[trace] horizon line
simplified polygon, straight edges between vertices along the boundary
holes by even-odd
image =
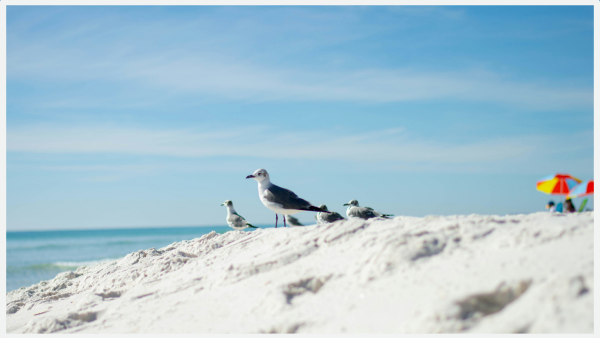
[[[60,229],[36,229],[14,230],[6,230],[6,233],[13,232],[41,232],[64,231],[86,231],[109,230],[130,230],[147,229],[170,228],[182,228],[205,227],[231,227],[228,225],[174,225],[170,226],[161,225],[157,226],[151,226],[129,227],[122,228],[118,227],[95,228]],[[507,213],[503,215],[497,214],[480,214],[476,213],[462,214],[431,214],[420,216],[402,215],[398,215],[393,218],[403,216],[406,217],[413,217],[422,218],[430,216],[468,216],[472,215],[491,216],[497,216],[502,217],[515,215],[530,214],[541,212],[549,212],[546,210],[536,210],[538,211],[524,212],[517,212]],[[257,224],[258,227],[262,226],[268,228],[274,227],[274,225],[265,225]],[[304,224],[301,226],[317,225],[316,221],[314,224]],[[582,212],[592,211],[594,210],[585,210]],[[291,228],[295,226],[287,226]]]

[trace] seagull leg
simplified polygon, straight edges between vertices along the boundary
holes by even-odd
[[[286,217],[284,214],[283,219],[284,223],[284,227],[286,227]]]
[[[277,228],[278,215],[276,213],[276,221],[275,228]]]

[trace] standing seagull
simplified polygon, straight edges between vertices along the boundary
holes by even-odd
[[[285,215],[295,214],[302,211],[328,212],[312,205],[307,201],[298,197],[295,193],[289,190],[273,184],[270,181],[269,175],[265,169],[257,169],[252,175],[248,175],[246,179],[251,178],[255,179],[258,183],[259,198],[264,205],[276,213],[276,222],[275,227],[277,227],[278,213]],[[284,228],[286,225],[285,216],[284,218]]]
[[[339,213],[335,212],[325,213],[320,212],[316,214],[317,223],[320,224],[327,224],[332,223],[339,220],[344,220],[344,219]],[[320,208],[327,211],[329,209],[324,205],[320,205],[319,208]]]
[[[393,216],[393,214],[382,214],[368,207],[360,207],[357,200],[352,200],[348,203],[344,204],[344,206],[348,206],[346,213],[348,218],[356,218],[367,219],[377,217],[388,218],[388,216]]]
[[[234,208],[231,200],[226,200],[221,206],[225,205],[227,208],[227,216],[226,221],[230,227],[236,230],[242,230],[248,227],[258,228],[248,223],[241,215],[238,215]]]

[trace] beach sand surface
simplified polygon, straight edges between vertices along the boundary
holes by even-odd
[[[411,217],[398,216],[392,219],[348,220],[328,225],[261,229],[252,232],[230,231],[223,234],[211,233],[189,241],[177,242],[163,248],[134,252],[121,259],[62,273],[53,279],[7,293],[7,333],[378,333],[593,333],[593,224],[593,211],[579,214],[540,213],[500,216],[474,215]]]

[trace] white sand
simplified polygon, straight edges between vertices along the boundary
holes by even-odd
[[[391,220],[352,220],[331,225],[257,230],[253,232],[230,231],[222,235],[212,233],[190,241],[177,242],[159,250],[151,249],[132,253],[119,260],[60,274],[53,280],[7,293],[7,333],[59,332],[64,333],[130,333],[135,332],[236,333],[287,332],[310,333],[428,333],[436,332],[541,333],[593,333],[593,212],[567,215],[544,213],[508,216],[397,217]]]

